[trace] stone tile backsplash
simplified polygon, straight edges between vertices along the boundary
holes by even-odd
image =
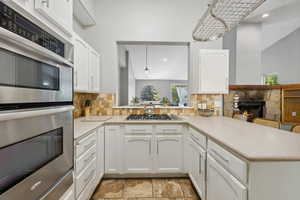
[[[125,116],[131,114],[143,114],[144,112],[142,108],[122,108],[114,107],[116,104],[116,96],[113,94],[105,94],[101,93],[99,94],[79,93],[75,93],[74,98],[74,104],[75,108],[74,113],[74,117],[76,118],[84,116],[85,104],[85,100],[91,100],[92,104],[91,105],[90,114],[94,116],[102,116],[107,115],[114,116],[123,115]],[[215,107],[215,102],[217,101],[222,102],[222,95],[191,95],[190,99],[191,107],[187,108],[159,108],[155,109],[155,113],[160,114],[170,114],[190,116],[194,116],[198,115],[198,110],[197,108],[199,103],[205,102],[209,107],[213,107],[217,110],[216,115],[220,115],[221,113],[222,107]]]

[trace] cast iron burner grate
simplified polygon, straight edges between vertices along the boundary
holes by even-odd
[[[165,114],[161,114],[147,115],[140,115],[132,114],[130,115],[125,119],[130,120],[172,120],[172,119],[169,115]]]

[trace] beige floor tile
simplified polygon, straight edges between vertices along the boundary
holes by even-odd
[[[183,192],[185,198],[193,198],[197,199],[198,197],[198,196],[193,186],[191,181],[188,179],[174,179],[174,181],[178,182],[180,185]]]
[[[178,182],[171,179],[153,179],[153,183],[154,197],[159,198],[159,197],[170,198],[183,198],[183,192],[179,183]]]
[[[127,179],[125,181],[124,198],[142,198],[153,197],[152,180],[150,179]]]
[[[124,186],[124,180],[121,180],[116,179],[112,180],[103,180],[99,187],[97,189],[92,199],[95,200],[108,199],[115,198],[113,199],[119,198],[123,198]]]
[[[171,200],[168,198],[136,198],[133,200]],[[171,199],[174,200],[176,199]],[[129,198],[128,200],[130,200]]]
[[[184,198],[184,200],[201,200],[197,195],[196,197]]]

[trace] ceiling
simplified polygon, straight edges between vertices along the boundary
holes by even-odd
[[[293,19],[300,18],[300,11],[299,13],[300,7],[300,0],[266,0],[266,2],[260,7],[251,14],[245,21],[248,22],[256,22],[256,23],[260,22],[265,23],[275,23],[281,21]],[[268,18],[262,18],[262,15],[266,13],[270,15]]]
[[[129,58],[132,68],[135,79],[140,79],[163,80],[188,80],[188,45],[181,46],[169,45],[148,45],[148,59],[149,73],[147,74],[145,73],[146,59],[146,45],[126,45],[126,48],[129,52]]]

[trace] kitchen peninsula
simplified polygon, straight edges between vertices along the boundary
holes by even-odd
[[[294,200],[298,199],[298,191],[297,186],[300,182],[299,170],[300,166],[300,135],[293,134],[288,132],[232,119],[225,117],[213,117],[209,118],[199,117],[183,117],[179,120],[169,121],[127,121],[125,116],[115,116],[104,122],[83,122],[83,118],[75,119],[75,141],[83,140],[96,130],[104,126],[105,144],[105,177],[138,177],[142,174],[151,177],[159,177],[163,174],[189,176],[193,182],[200,196],[204,199],[204,195],[210,198],[216,198],[217,190],[225,190],[221,193],[233,198],[255,200],[289,199]],[[168,164],[163,160],[168,159]],[[196,144],[198,148],[194,148]]]

